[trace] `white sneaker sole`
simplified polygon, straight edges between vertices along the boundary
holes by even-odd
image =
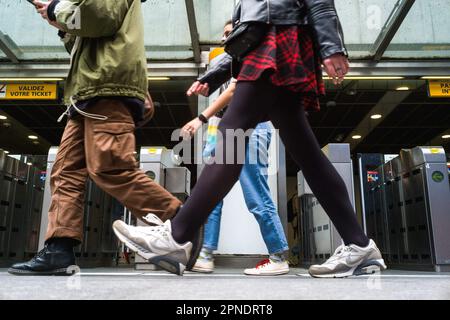
[[[195,267],[191,269],[192,272],[203,273],[213,273],[214,271],[214,269],[208,269]]]
[[[285,270],[283,270],[267,273],[253,273],[246,271],[244,271],[244,274],[250,276],[275,276],[284,275],[289,273],[289,269]]]
[[[309,273],[312,277],[317,278],[344,278],[352,276],[357,276],[362,275],[373,274],[386,270],[387,268],[383,259],[373,260],[367,261],[359,265],[353,267],[346,272],[340,273],[318,274],[314,274],[310,272]]]
[[[154,264],[162,268],[167,271],[181,276],[185,272],[186,266],[181,263],[176,261],[168,256],[160,255],[151,252],[143,248],[125,236],[118,230],[113,226],[113,230],[115,234],[119,239],[122,242],[130,249],[137,254],[148,261],[150,264]]]

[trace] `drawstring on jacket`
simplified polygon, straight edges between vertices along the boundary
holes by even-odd
[[[97,120],[101,120],[104,121],[108,119],[108,117],[103,115],[88,113],[82,110],[77,107],[75,102],[73,99],[73,97],[70,97],[70,105],[68,105],[66,111],[57,119],[58,123],[62,121],[63,120],[65,116],[69,116],[70,114],[70,108],[72,107],[80,114],[86,117]]]

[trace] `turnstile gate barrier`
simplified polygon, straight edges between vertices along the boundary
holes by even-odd
[[[330,257],[334,252],[342,243],[342,239],[324,210],[318,201],[314,196],[303,175],[300,170],[298,174],[298,188],[301,210],[301,216],[299,226],[299,232],[302,243],[300,244],[301,250],[301,257],[302,264],[308,265],[322,262]],[[348,194],[353,205],[355,204],[354,194],[353,173],[353,165],[350,156],[350,148],[349,144],[329,144],[322,149],[331,162],[343,179],[347,188]]]
[[[42,183],[39,179],[39,169],[25,163],[17,156],[9,156],[0,149],[0,266],[8,266],[15,262],[19,262],[33,255],[37,252],[37,245],[38,231],[40,223],[40,210],[42,203]]]
[[[377,229],[377,241],[382,244],[387,244],[383,252],[385,258],[390,265],[404,268],[421,269],[433,269],[437,271],[450,270],[450,191],[445,151],[442,147],[418,147],[411,149],[404,149],[400,151],[400,156],[380,166],[376,170],[381,173],[382,179],[372,186],[373,206],[366,203],[366,212],[367,230]],[[378,211],[382,221],[381,225],[375,220],[371,220],[370,215],[371,210]]]

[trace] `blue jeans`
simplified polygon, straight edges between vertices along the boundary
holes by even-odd
[[[284,231],[276,208],[271,197],[268,182],[268,150],[271,139],[271,129],[267,121],[258,125],[253,133],[250,137],[246,152],[246,159],[239,178],[242,188],[245,201],[248,209],[255,217],[259,225],[263,239],[270,254],[285,252],[289,249]],[[205,226],[204,242],[203,247],[210,250],[217,250],[223,204],[222,200],[211,213]],[[205,149],[210,149],[212,146],[205,146]]]

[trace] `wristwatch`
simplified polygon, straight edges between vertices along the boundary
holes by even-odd
[[[208,123],[208,119],[202,114],[201,113],[198,117],[200,121],[201,121],[206,124]]]

